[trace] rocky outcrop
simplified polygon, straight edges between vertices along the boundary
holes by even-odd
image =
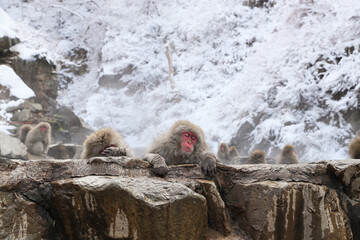
[[[15,57],[11,59],[11,66],[19,77],[23,80],[25,84],[29,86],[35,93],[36,97],[35,98],[36,102],[41,104],[45,109],[51,109],[56,107],[56,103],[55,99],[57,98],[58,84],[57,75],[55,74],[56,66],[47,58],[44,56],[36,55],[31,59],[23,59],[19,57]]]
[[[18,139],[14,137],[12,137],[0,131],[0,156],[6,158],[10,158],[27,159],[26,153],[27,149],[27,147]]]
[[[120,158],[95,158],[88,160],[43,160],[31,161],[9,160],[0,162],[0,204],[2,237],[12,239],[24,237],[28,239],[48,238],[55,239],[360,239],[358,227],[360,217],[358,177],[360,166],[360,160],[334,161],[306,164],[286,165],[246,165],[230,166],[219,164],[216,176],[213,180],[205,178],[198,165],[171,166],[167,178],[159,178],[153,175],[148,163],[138,159]]]
[[[1,37],[0,38],[0,51],[8,50],[11,47],[20,42],[18,38],[17,37],[3,36]]]
[[[75,179],[58,180],[50,183],[53,187],[53,210],[55,218],[59,220],[57,224],[67,239],[193,239],[202,239],[206,238],[207,223],[205,198],[180,183],[174,183],[141,177],[102,177],[89,176]]]

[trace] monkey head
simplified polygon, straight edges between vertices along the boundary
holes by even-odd
[[[45,134],[47,130],[47,127],[43,125],[41,125],[40,128],[42,133]]]
[[[188,121],[184,120],[180,120],[175,123],[172,127],[168,134],[166,142],[176,143],[176,148],[178,153],[188,156],[196,152],[200,152],[205,150],[207,146],[205,142],[203,132],[200,127]]]
[[[283,150],[283,154],[286,155],[288,155],[293,154],[297,156],[298,155],[295,149],[294,150],[294,146],[290,145],[285,145],[287,146],[284,146]]]
[[[239,154],[235,146],[231,146],[229,149],[229,156],[231,157],[235,157],[239,155]]]
[[[45,122],[40,122],[38,126],[39,126],[41,133],[41,134],[46,135],[49,131],[51,129],[51,125],[49,123]]]
[[[187,131],[183,131],[181,134],[181,151],[183,151],[187,153],[192,153],[194,150],[194,146],[196,143],[198,139],[198,137],[194,134],[191,133]]]
[[[229,148],[227,144],[225,143],[221,143],[219,149],[220,152],[228,152]]]

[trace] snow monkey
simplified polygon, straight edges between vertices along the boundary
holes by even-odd
[[[295,164],[299,163],[299,162],[298,158],[297,153],[292,145],[285,145],[277,159],[277,164]]]
[[[360,159],[360,133],[356,133],[358,134],[353,138],[349,144],[349,152],[350,158],[355,159]]]
[[[111,128],[103,128],[94,132],[88,136],[83,145],[84,148],[80,158],[87,159],[92,157],[101,156],[126,156],[133,157],[134,155],[130,147],[126,145],[121,135]]]
[[[199,164],[205,174],[211,177],[215,175],[216,167],[216,162],[220,161],[216,157],[210,150],[205,141],[204,134],[200,127],[186,120],[181,120],[174,123],[174,125],[165,133],[154,140],[147,150],[144,159],[152,165],[154,173],[160,176],[165,176],[168,171],[167,165],[188,164]]]
[[[240,155],[238,151],[235,146],[230,146],[229,151],[229,156],[231,161],[233,161],[240,158]]]
[[[221,143],[218,150],[217,155],[217,157],[225,163],[229,163],[230,161],[229,151],[229,147],[228,144],[224,143]]]
[[[252,152],[246,163],[247,164],[261,164],[266,163],[265,152],[261,150],[256,150]]]
[[[25,143],[27,147],[28,152],[29,152],[35,155],[45,155],[47,152],[51,139],[51,127],[49,123],[45,122],[40,122],[39,124],[30,130],[26,136]]]
[[[31,125],[27,124],[26,124],[22,126],[21,126],[19,130],[18,136],[19,140],[23,143],[25,143],[25,140],[28,133],[33,127]]]

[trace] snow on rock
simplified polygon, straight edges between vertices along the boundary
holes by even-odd
[[[14,30],[16,26],[14,22],[6,12],[0,6],[0,38],[5,37],[9,37],[13,38],[18,36],[17,35]]]
[[[35,96],[35,94],[32,89],[29,88],[22,80],[13,70],[13,69],[6,65],[0,65],[0,84],[10,89],[10,95],[14,96],[20,99],[27,99]]]

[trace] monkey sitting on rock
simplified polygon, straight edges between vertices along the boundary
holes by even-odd
[[[266,162],[266,156],[264,151],[260,150],[256,150],[252,152],[246,163],[247,164],[265,164]]]
[[[130,148],[124,141],[121,135],[111,128],[104,128],[96,131],[90,134],[84,142],[83,146],[84,148],[80,158],[87,159],[92,157],[107,156],[127,156],[132,157],[134,156],[133,152]]]
[[[21,140],[25,139],[25,144],[29,153],[40,156],[45,155],[46,155],[47,152],[50,144],[51,138],[51,126],[49,123],[45,122],[40,122],[38,125],[32,128],[30,125],[25,125],[20,128],[19,135],[19,139]]]
[[[218,160],[219,158],[222,162],[226,163],[229,163],[230,161],[229,151],[229,147],[228,144],[224,143],[221,143],[218,150],[217,154]]]
[[[360,159],[360,132],[357,132],[356,136],[353,138],[349,144],[349,154],[350,158],[355,159]]]
[[[299,162],[298,158],[298,154],[297,153],[292,145],[285,145],[277,159],[277,164],[298,164]]]
[[[160,176],[165,176],[168,171],[168,165],[189,164],[200,164],[203,171],[206,175],[211,177],[215,175],[216,167],[216,162],[219,161],[209,148],[205,141],[204,133],[200,127],[186,120],[181,120],[174,123],[174,125],[167,132],[155,139],[147,150],[147,152],[144,156],[144,160],[148,161],[152,166],[154,173]]]

